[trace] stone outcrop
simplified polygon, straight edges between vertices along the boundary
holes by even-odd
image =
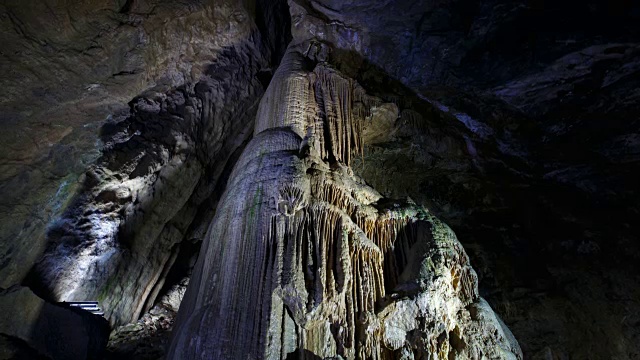
[[[156,303],[153,307],[141,317],[138,321],[114,328],[109,338],[108,346],[106,351],[105,360],[130,359],[142,360],[147,359],[157,359],[164,356],[169,345],[171,331],[177,313],[188,283],[188,278],[183,278],[179,283],[172,286]]]
[[[255,135],[236,164],[209,230],[188,289],[180,308],[169,359],[254,358],[280,359],[289,358],[406,359],[426,356],[440,358],[522,358],[519,346],[488,305],[479,298],[476,276],[462,247],[451,230],[426,210],[416,205],[390,202],[352,175],[349,163],[362,149],[362,126],[381,101],[370,96],[354,81],[341,75],[322,60],[326,47],[312,41],[290,46],[260,105],[256,120]]]
[[[638,22],[640,13],[638,5],[622,1],[600,2],[536,2],[500,1],[378,2],[313,0],[293,2],[294,32],[319,35],[336,46],[330,57],[339,69],[367,87],[372,93],[398,107],[398,115],[392,127],[384,127],[365,145],[364,158],[355,158],[352,169],[385,197],[412,198],[416,203],[423,204],[451,226],[460,237],[479,276],[481,293],[515,333],[526,356],[534,359],[559,358],[633,358],[639,355],[637,326],[640,312],[637,299],[639,232],[635,219],[638,213],[637,169],[638,89]],[[602,324],[603,328],[595,329],[589,324]]]
[[[150,99],[145,116],[149,117],[160,101],[180,103],[180,99],[158,100],[153,93],[163,94],[177,87],[186,86],[183,93],[174,96],[196,97],[193,86],[203,78],[210,78],[209,83],[200,83],[201,93],[210,92],[209,99],[201,99],[208,106],[217,101],[236,102],[243,110],[251,112],[250,102],[258,99],[263,89],[256,79],[257,72],[276,66],[288,39],[287,5],[283,1],[257,2],[248,7],[234,1],[176,3],[160,1],[114,1],[92,0],[80,4],[34,1],[10,1],[0,4],[1,42],[6,45],[0,57],[3,74],[0,78],[3,131],[0,135],[1,155],[0,196],[3,200],[0,206],[0,286],[5,288],[21,282],[47,247],[47,227],[73,203],[76,193],[84,191],[83,173],[100,158],[103,146],[124,141],[99,135],[103,127],[122,120],[129,111],[127,103],[142,93]],[[211,94],[225,93],[234,86],[243,91],[246,98],[239,99],[239,92],[212,100]],[[218,103],[216,110],[208,109],[209,122],[225,110]],[[237,72],[237,77],[219,76],[226,71]],[[173,136],[156,129],[154,136]],[[147,145],[141,145],[141,149],[130,151],[137,154]],[[220,78],[211,79],[213,71]],[[211,143],[220,141],[212,137]]]
[[[233,70],[237,77],[216,78],[217,67],[210,68],[210,77],[189,88],[184,87],[169,93],[141,98],[132,102],[132,114],[122,121],[110,124],[113,134],[101,158],[86,174],[81,194],[62,217],[50,227],[48,248],[31,276],[56,299],[63,301],[89,299],[98,299],[113,322],[119,324],[135,321],[145,309],[145,303],[151,305],[162,284],[163,275],[170,269],[199,206],[210,197],[222,172],[234,153],[250,135],[257,101],[264,90],[256,77],[260,62],[251,65],[242,61],[242,56],[247,56],[251,49],[238,47],[236,51],[229,51],[219,65]]]

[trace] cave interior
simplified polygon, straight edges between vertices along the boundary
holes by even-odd
[[[360,359],[383,360],[436,359],[640,359],[640,62],[640,3],[632,0],[180,0],[3,0],[0,4],[0,308],[0,359],[137,359]]]

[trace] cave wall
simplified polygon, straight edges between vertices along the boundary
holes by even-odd
[[[1,189],[7,216],[2,215],[2,288],[8,288],[23,281],[48,301],[98,300],[112,325],[134,321],[153,305],[184,241],[199,243],[201,208],[210,210],[218,196],[213,190],[224,187],[225,174],[251,135],[258,102],[288,40],[288,16],[285,2],[223,3],[149,3],[136,1],[119,4],[86,3],[81,7],[52,7],[56,11],[48,12],[36,7],[26,9],[15,3],[3,3],[4,25],[16,31],[4,33],[13,46],[25,48],[4,58],[8,69],[33,66],[33,73],[25,71],[24,77],[32,75],[52,96],[47,100],[34,90],[34,96],[18,96],[19,90],[28,93],[35,80],[17,84],[9,77],[3,77],[8,93],[3,99],[6,105],[7,132],[20,135],[2,140],[6,180]],[[58,54],[46,75],[39,76],[37,62],[46,62],[50,53]],[[63,130],[60,136],[42,141],[42,127]],[[134,42],[130,49],[122,49],[127,39]],[[37,137],[36,141],[26,141],[21,135]],[[85,40],[90,50],[81,50]],[[50,28],[57,26],[60,31],[54,34]],[[61,78],[68,82],[64,87],[59,84]],[[50,114],[54,103],[57,114]],[[21,63],[20,56],[31,58]],[[30,40],[15,40],[12,36]]]
[[[31,264],[41,255],[46,243],[45,229],[48,223],[62,213],[78,188],[78,178],[99,156],[103,144],[98,136],[100,127],[120,113],[128,111],[127,103],[146,89],[154,87],[161,92],[189,81],[197,81],[213,58],[225,47],[233,45],[250,34],[249,17],[233,3],[188,2],[177,4],[170,2],[134,2],[88,1],[81,4],[48,1],[10,2],[0,4],[3,48],[2,57],[2,122],[5,129],[0,140],[2,145],[2,200],[0,270],[3,288],[20,282],[29,270]]]
[[[132,102],[132,114],[125,120],[113,124],[110,135],[115,141],[109,143],[97,163],[86,175],[81,194],[68,211],[48,229],[48,250],[36,266],[32,277],[50,291],[53,298],[61,301],[98,299],[113,323],[121,324],[137,320],[146,305],[150,306],[163,284],[163,277],[170,269],[200,205],[211,196],[229,160],[250,136],[258,100],[264,90],[256,75],[266,60],[256,59],[250,45],[235,47],[218,56],[218,62],[207,70],[210,77],[197,83],[191,88],[183,87],[169,93],[139,98]],[[220,77],[221,69],[236,75]],[[257,61],[246,61],[250,57]]]
[[[256,119],[255,135],[236,164],[212,221],[179,312],[168,357],[174,359],[244,358],[275,359],[293,358],[308,359],[339,357],[347,359],[478,358],[520,359],[522,355],[517,341],[477,292],[477,279],[466,254],[450,228],[421,207],[385,199],[355,176],[349,166],[363,147],[362,125],[381,101],[368,95],[357,83],[334,70],[322,57],[330,49],[314,40],[295,36],[260,104]]]
[[[631,358],[637,355],[637,293],[638,229],[633,219],[638,212],[637,173],[638,84],[637,23],[639,8],[630,2],[503,2],[499,1],[386,2],[373,4],[361,2],[297,1],[293,7],[295,32],[317,34],[338,47],[329,56],[331,61],[374,94],[394,104],[363,127],[371,132],[362,157],[355,157],[354,171],[385,196],[405,198],[424,204],[450,224],[459,235],[479,274],[481,292],[516,334],[528,358],[566,357]]]

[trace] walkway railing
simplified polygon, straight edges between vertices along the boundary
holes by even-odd
[[[104,316],[104,312],[102,310],[99,306],[98,301],[73,301],[69,302],[64,302],[61,304],[65,304],[71,307],[79,308],[92,313],[96,315],[103,316]]]

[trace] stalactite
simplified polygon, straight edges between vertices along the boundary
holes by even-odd
[[[362,126],[380,100],[367,95],[357,83],[324,64],[318,64],[312,72],[307,71],[300,52],[290,49],[262,101],[256,123],[256,135],[237,163],[209,234],[209,238],[192,283],[200,285],[200,291],[187,296],[189,323],[182,319],[177,329],[196,333],[197,345],[182,335],[172,348],[173,360],[187,351],[190,358],[254,358],[287,359],[293,352],[300,358],[328,358],[339,355],[346,359],[393,359],[395,351],[412,341],[407,334],[415,330],[416,341],[427,346],[430,356],[449,354],[447,331],[463,323],[464,307],[478,299],[477,280],[464,251],[450,229],[416,204],[386,204],[380,195],[357,179],[348,167],[353,153],[363,152]],[[420,327],[419,317],[442,323],[445,338]],[[235,339],[248,329],[253,340],[241,339],[247,349],[229,343],[220,333]],[[410,315],[397,313],[404,308],[411,310]],[[434,307],[445,303],[445,311]]]
[[[379,99],[366,95],[365,91],[354,81],[341,75],[334,70],[325,65],[318,65],[314,71],[316,78],[314,87],[315,91],[315,98],[318,105],[319,115],[324,121],[324,134],[328,137],[325,141],[327,147],[336,160],[348,166],[351,162],[352,153],[363,154],[364,148],[362,137],[363,123],[371,114],[371,109],[381,103]]]

